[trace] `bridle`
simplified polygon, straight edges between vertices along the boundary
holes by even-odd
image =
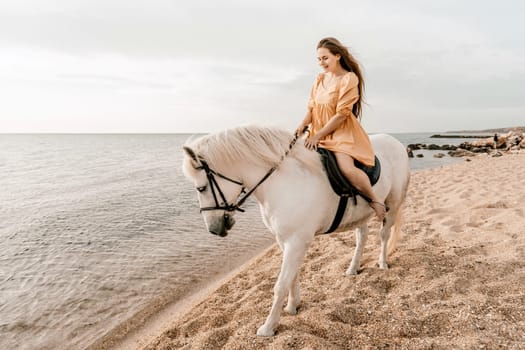
[[[242,199],[246,197],[246,196],[238,200],[236,204],[229,204],[226,198],[215,177],[217,176],[242,187],[241,194],[245,192],[245,188],[242,182],[232,179],[222,174],[217,172],[210,168],[206,161],[201,158],[199,158],[201,166],[194,168],[200,170],[204,170],[206,174],[211,191],[215,202],[215,206],[205,207],[201,207],[199,211],[220,210],[224,210],[230,212],[237,210],[243,212],[245,211],[239,206],[247,199]],[[222,201],[222,205],[220,204],[218,198],[217,191]]]
[[[256,189],[277,169],[291,150],[300,136],[296,133],[289,146],[287,151],[283,155],[278,163],[270,169],[267,172],[252,189],[247,192],[243,183],[226,176],[210,168],[206,161],[200,157],[199,158],[201,165],[194,168],[198,170],[204,170],[215,202],[215,206],[203,207],[200,208],[200,212],[215,210],[223,210],[227,212],[231,212],[238,211],[242,212],[246,211],[240,207]],[[226,198],[216,179],[216,176],[233,183],[242,187],[241,193],[240,193],[236,203],[228,203]],[[223,202],[219,202],[218,194]]]

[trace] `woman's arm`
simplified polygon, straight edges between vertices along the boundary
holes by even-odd
[[[344,121],[347,117],[340,114],[335,114],[328,122],[324,127],[315,134],[316,135],[319,141],[325,137],[330,134],[338,128]]]
[[[326,125],[313,136],[309,138],[305,141],[305,145],[308,149],[312,150],[317,148],[319,141],[337,129],[344,121],[347,117],[340,114],[336,114],[330,119]]]

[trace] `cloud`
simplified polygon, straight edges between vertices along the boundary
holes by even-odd
[[[121,131],[208,131],[248,122],[272,123],[293,129],[303,116],[307,94],[318,69],[315,56],[315,45],[322,36],[336,36],[348,45],[364,66],[368,106],[363,121],[369,131],[413,131],[459,125],[473,119],[479,125],[519,122],[524,103],[522,88],[525,82],[524,44],[525,26],[519,25],[525,4],[503,0],[498,2],[445,0],[426,4],[416,0],[363,2],[330,0],[308,4],[301,1],[205,1],[177,2],[165,0],[142,1],[93,1],[32,1],[2,3],[0,14],[0,67],[0,92],[5,100],[0,107],[3,131],[33,128],[35,124],[27,121],[47,119],[46,127],[77,131],[76,123],[87,129]]]

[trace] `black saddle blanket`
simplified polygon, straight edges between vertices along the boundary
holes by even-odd
[[[355,187],[351,184],[341,172],[337,164],[336,158],[332,151],[322,148],[318,148],[317,150],[320,155],[331,185],[335,193],[339,195],[339,196],[352,197],[359,193]],[[363,170],[369,178],[372,186],[379,180],[381,169],[379,159],[375,156],[375,165],[372,167],[367,166],[355,160],[354,164],[358,168]]]

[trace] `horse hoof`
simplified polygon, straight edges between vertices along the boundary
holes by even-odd
[[[296,315],[297,313],[297,307],[294,307],[287,305],[284,310],[286,310],[284,311],[290,315]]]
[[[257,332],[257,336],[268,337],[274,336],[275,333],[274,333],[273,329],[270,328],[264,325],[260,327]]]
[[[388,264],[383,262],[384,263],[378,263],[380,269],[387,270],[389,268]]]
[[[357,275],[358,273],[357,269],[349,269],[344,273],[348,276]]]

